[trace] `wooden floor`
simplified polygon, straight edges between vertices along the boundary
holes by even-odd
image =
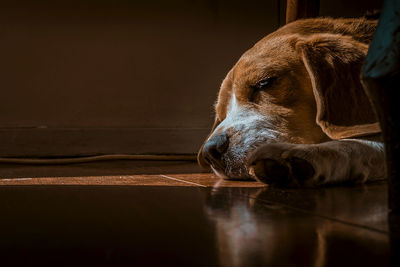
[[[53,166],[44,166],[20,165],[16,164],[4,165],[0,170],[0,185],[105,185],[159,186],[183,186],[206,187],[265,187],[265,184],[252,181],[228,181],[219,179],[212,173],[206,172],[198,167],[196,163],[190,162],[148,161],[112,161],[110,162],[98,162],[82,164],[77,164]]]
[[[155,162],[119,161],[58,166],[0,165],[0,266],[23,266],[39,264],[43,266],[281,266],[388,266],[398,260],[399,254],[395,253],[399,246],[398,227],[400,220],[387,209],[387,183],[380,183],[351,187],[328,187],[316,189],[277,189],[254,181],[222,181],[212,174],[201,170],[195,163],[181,162]]]
[[[221,180],[213,174],[197,173],[189,173],[187,174],[169,174],[147,175],[130,175],[108,176],[97,176],[75,177],[52,177],[30,178],[8,178],[0,179],[0,186],[3,185],[121,185],[144,186],[182,186],[205,187],[265,187],[266,185],[258,182],[250,181],[231,181]]]

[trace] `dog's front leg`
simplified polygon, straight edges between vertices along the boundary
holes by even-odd
[[[317,144],[303,144],[273,143],[264,145],[258,148],[249,158],[249,164],[250,174],[262,182],[279,186],[287,186],[291,187],[304,186],[315,186],[319,185],[346,182],[362,183],[368,180],[377,180],[385,178],[384,150],[382,142],[356,139],[344,139],[337,141],[333,141]]]

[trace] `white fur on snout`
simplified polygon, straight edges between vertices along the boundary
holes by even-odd
[[[218,126],[210,136],[209,140],[216,135],[221,134],[227,134],[229,141],[229,147],[222,157],[226,168],[224,171],[224,175],[232,179],[237,178],[249,178],[248,170],[246,165],[249,152],[253,151],[257,146],[270,140],[275,140],[279,136],[279,132],[275,130],[271,122],[271,119],[251,108],[250,106],[240,105],[237,100],[235,94],[233,94],[229,104],[228,112],[226,117]],[[221,172],[214,171],[219,177],[223,176]]]
[[[229,105],[229,109],[226,117],[218,126],[213,133],[209,138],[210,140],[214,135],[224,133],[228,129],[232,129],[236,132],[241,132],[243,137],[246,139],[256,139],[258,135],[262,134],[267,136],[272,139],[277,137],[279,133],[278,131],[274,130],[270,127],[266,128],[266,126],[271,126],[269,118],[259,113],[248,107],[240,106],[237,101],[235,93],[233,94]],[[250,134],[243,136],[244,132]],[[262,131],[261,133],[258,131]]]

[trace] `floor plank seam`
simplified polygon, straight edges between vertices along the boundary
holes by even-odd
[[[159,174],[161,175],[158,175],[164,178],[177,181],[185,183],[194,185],[202,187],[207,187],[207,186],[200,184],[188,181],[185,180],[172,177],[171,176],[163,175]]]

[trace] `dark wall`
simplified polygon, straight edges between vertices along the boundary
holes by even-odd
[[[0,67],[2,96],[0,102],[0,127],[35,127],[41,125],[52,127],[206,127],[210,126],[211,108],[220,83],[226,73],[242,53],[261,37],[278,27],[277,1],[211,1],[207,0],[189,1],[132,1],[125,0],[95,1],[42,1],[3,4],[0,10],[1,62]]]
[[[368,12],[375,10],[379,10],[383,5],[384,0],[320,0],[320,16],[343,17],[360,17],[364,15]]]

